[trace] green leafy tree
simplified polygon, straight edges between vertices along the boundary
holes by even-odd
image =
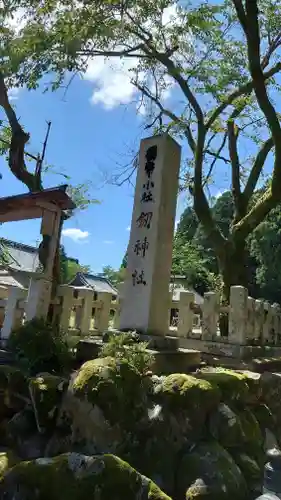
[[[281,250],[281,208],[280,206],[270,212],[270,214],[258,227],[254,232],[249,239],[249,243],[251,255],[257,261],[256,276],[256,282],[259,292],[259,296],[268,299],[271,303],[275,302],[280,303],[281,291],[281,272],[280,268]]]
[[[60,281],[62,284],[66,284],[70,282],[75,276],[79,272],[86,273],[90,273],[90,266],[84,266],[80,264],[78,260],[68,257],[66,253],[63,244],[60,247]]]
[[[47,73],[56,75],[51,88],[56,89],[64,81],[66,72],[81,73],[86,72],[88,59],[102,57],[127,57],[134,61],[131,71],[132,80],[149,112],[149,126],[157,133],[168,132],[181,141],[186,152],[184,187],[188,188],[193,198],[194,210],[214,250],[223,279],[226,300],[232,284],[247,284],[246,261],[246,239],[281,200],[281,131],[277,102],[280,90],[278,78],[281,68],[280,57],[281,35],[281,4],[273,0],[234,0],[186,2],[176,4],[168,0],[145,0],[126,2],[81,2],[74,4],[72,0],[65,0],[61,9],[59,1],[43,2],[36,0],[19,0],[8,4],[3,11],[6,17],[21,7],[26,9],[25,26],[16,32],[5,21],[2,39],[3,52],[2,73],[15,84],[36,88],[40,79]],[[234,211],[228,235],[225,235],[214,218],[208,196],[208,183],[226,174],[233,195]],[[270,182],[264,194],[253,202],[254,193],[263,174],[269,175]],[[175,98],[168,104],[166,95],[173,86]],[[27,138],[21,133],[22,142]]]
[[[105,266],[104,268],[103,266],[102,276],[103,276],[109,280],[114,286],[116,286],[125,280],[125,268],[120,268],[119,270],[115,270],[113,267],[109,266]]]
[[[214,290],[217,286],[217,280],[215,275],[208,270],[207,262],[202,256],[203,253],[199,246],[184,238],[183,234],[180,233],[176,235],[174,242],[173,253],[172,273],[185,276],[187,281],[192,288],[202,295],[209,290]]]
[[[189,240],[190,241],[192,240],[195,234],[198,227],[198,219],[194,210],[192,207],[188,206],[184,211],[181,216],[177,229],[177,235],[184,235],[185,239]]]
[[[251,234],[248,238],[246,244],[247,257],[246,268],[249,292],[255,298],[261,297],[271,302],[280,302],[281,290],[281,272],[279,272],[279,264],[281,256],[281,208],[279,204]],[[202,275],[201,270],[203,266],[203,272],[215,277],[219,276],[219,271],[216,261],[215,254],[208,240],[198,221],[197,227],[192,238],[189,231],[180,231],[180,223],[174,241],[173,270],[191,276],[190,282],[197,291],[196,282]],[[212,208],[213,216],[217,223],[227,235],[232,221],[232,197],[229,191],[218,198]],[[181,218],[185,220],[189,217],[192,209],[187,208]],[[258,198],[266,191],[266,186],[254,194]],[[206,285],[210,290],[214,283],[209,286],[207,281]],[[189,273],[185,269],[190,269]],[[194,275],[194,281],[191,280]]]
[[[122,261],[121,266],[121,268],[125,268],[123,269],[127,268],[128,256],[128,249],[127,249]]]

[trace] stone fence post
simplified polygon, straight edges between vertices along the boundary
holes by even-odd
[[[89,334],[90,330],[91,320],[92,316],[93,300],[94,291],[90,289],[81,289],[83,290],[79,290],[79,298],[82,298],[82,305],[80,313],[79,324],[78,326],[82,335],[86,335]]]
[[[251,297],[248,297],[247,301],[248,307],[248,311],[247,330],[247,337],[251,342],[254,338],[255,334],[255,299]]]
[[[114,324],[114,329],[117,329],[117,331],[120,327],[120,321],[121,303],[121,299],[119,299],[115,307]]]
[[[97,310],[97,313],[95,323],[95,328],[99,331],[97,332],[102,333],[108,329],[109,324],[110,312],[111,308],[112,296],[111,294],[106,292],[101,292],[103,293],[98,293],[98,299],[101,303],[101,307]]]
[[[228,339],[229,343],[241,345],[245,345],[247,337],[248,310],[248,290],[241,286],[232,286],[230,292],[229,322],[229,330]]]
[[[264,314],[264,301],[262,300],[255,300],[255,311],[254,332],[254,338],[258,340],[258,341],[261,345],[264,343],[263,338],[263,334]]]
[[[264,313],[263,332],[263,343],[265,344],[269,344],[271,340],[272,331],[271,333],[272,325],[272,311],[270,303],[266,300],[264,303]]]
[[[202,320],[202,340],[210,340],[214,339],[217,335],[218,327],[219,311],[220,297],[218,293],[214,292],[204,292],[204,298]]]
[[[65,332],[67,332],[69,329],[70,318],[71,312],[73,305],[73,298],[74,288],[73,288],[69,286],[63,286],[63,285],[59,287],[59,291],[58,294],[61,298],[61,309],[59,321],[59,325],[61,330]]]
[[[189,337],[192,335],[193,323],[193,318],[194,314],[191,306],[194,302],[194,293],[190,292],[180,292],[179,309],[179,314],[177,334],[180,337]]]
[[[16,327],[21,325],[23,319],[24,309],[18,310],[18,305],[19,301],[24,299],[27,295],[27,291],[28,290],[16,287],[11,287],[9,293],[5,310],[5,316],[1,332],[1,340],[5,343],[8,339],[12,330]]]

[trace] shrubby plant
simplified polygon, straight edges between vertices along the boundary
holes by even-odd
[[[12,332],[8,341],[8,348],[14,353],[19,364],[23,370],[32,376],[40,372],[61,373],[69,370],[72,356],[67,346],[65,334],[59,330],[56,326],[49,324],[43,320],[35,319],[26,323]]]
[[[104,357],[110,356],[113,357],[127,360],[129,364],[133,365],[140,373],[144,374],[148,371],[150,371],[153,364],[154,358],[152,354],[148,350],[148,342],[140,342],[138,335],[134,333],[127,333],[119,332],[109,334],[106,343],[104,343],[99,356]]]

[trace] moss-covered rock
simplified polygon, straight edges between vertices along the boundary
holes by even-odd
[[[232,370],[221,368],[210,368],[199,371],[196,375],[197,378],[205,380],[212,384],[216,386],[220,389],[222,396],[222,400],[227,404],[238,403],[242,403],[242,404],[251,402],[252,398],[252,393],[251,393],[248,381],[248,376],[244,373]]]
[[[14,499],[17,492],[17,500],[65,500],[125,500],[147,499],[154,500],[170,500],[150,479],[141,475],[127,463],[113,455],[87,456],[74,453],[69,453],[50,459],[43,458],[30,462],[23,462],[15,466],[5,477],[2,487],[6,494],[5,499],[10,500]]]
[[[222,446],[226,448],[233,448],[239,446],[243,446],[244,442],[244,434],[241,422],[239,416],[228,406],[224,403],[221,403],[216,410],[212,414],[210,417],[209,424],[210,433],[215,440],[219,441]]]
[[[247,403],[253,405],[259,404],[260,401],[262,397],[261,377],[261,373],[254,372],[247,370],[238,370],[238,371],[234,373],[239,373],[244,376],[246,381],[249,388],[249,391],[247,399]]]
[[[16,464],[19,460],[16,456],[14,452],[10,450],[1,450],[1,447],[0,450],[0,482],[1,482],[5,473]]]
[[[29,380],[29,390],[34,413],[38,429],[40,433],[50,430],[54,426],[62,400],[63,394],[67,387],[68,381],[64,378],[47,373],[43,373]]]
[[[142,418],[144,414],[144,410],[147,406],[147,384],[150,379],[141,376],[137,369],[126,361],[115,359],[116,358],[107,357],[86,362],[79,370],[76,377],[73,382],[72,390],[74,395],[81,399],[85,399],[94,406],[95,405],[101,408],[107,420],[112,424],[118,422],[127,427],[131,427],[138,418]]]
[[[270,410],[272,417],[274,430],[280,446],[281,444],[281,407],[280,403],[281,397],[281,377],[279,374],[266,372],[261,375],[261,377],[262,401]]]
[[[236,409],[237,413],[240,419],[243,435],[243,439],[244,443],[254,450],[263,450],[264,439],[257,419],[251,410],[247,408],[242,409]]]
[[[275,430],[275,424],[274,420],[273,415],[270,409],[266,404],[260,403],[260,404],[255,406],[252,410],[253,413],[259,424],[260,428],[263,433],[263,434],[265,438],[266,429],[270,429],[273,433]]]
[[[158,404],[149,409],[150,422],[146,422],[142,429],[135,435],[130,440],[127,444],[126,449],[123,447],[123,453],[122,457],[138,470],[142,473],[149,477],[162,489],[172,497],[174,497],[175,477],[179,458],[183,449],[187,449],[190,445],[191,433],[188,420],[182,412],[174,413],[166,410]],[[192,435],[192,443],[194,437]]]
[[[21,410],[25,406],[28,399],[28,387],[26,379],[23,373],[18,368],[14,366],[4,365],[0,365],[0,417],[11,416],[16,412]]]
[[[7,427],[8,443],[10,447],[13,447],[19,457],[23,460],[29,460],[43,456],[44,456],[45,451],[48,440],[48,436],[44,434],[39,434],[33,409],[31,405],[14,415],[12,419],[8,422]]]
[[[9,419],[7,418],[1,418],[0,421],[0,446],[5,446],[5,447],[9,446],[9,441],[10,443],[9,436],[8,427]]]
[[[74,444],[76,450],[92,454],[106,452],[117,453],[124,440],[133,440],[133,436],[136,430],[147,417],[149,388],[152,384],[151,379],[140,374],[135,367],[125,361],[107,357],[86,362],[73,377],[64,396],[55,434],[50,444],[48,453],[53,455],[69,450],[70,442],[73,450]]]
[[[256,495],[261,494],[262,490],[263,476],[263,467],[259,465],[255,459],[244,452],[233,452],[232,456],[240,469],[245,479],[246,479],[247,485],[251,493],[256,494]]]
[[[216,442],[206,442],[194,447],[190,452],[185,454],[178,468],[177,475],[177,498],[185,498],[188,500],[238,500],[246,498],[247,490],[246,482],[241,471],[227,451]]]
[[[209,427],[211,435],[215,439],[225,448],[232,453],[233,450],[243,451],[247,449],[258,462],[262,466],[265,458],[263,448],[264,438],[257,420],[251,411],[247,408],[234,410],[222,402],[214,413],[211,414],[209,421]]]
[[[219,404],[220,396],[220,392],[218,388],[207,381],[198,379],[192,376],[184,374],[171,374],[161,380],[155,387],[154,392],[156,401],[162,405],[167,410],[175,414],[180,412],[192,422],[192,426],[195,422],[200,427],[204,422],[207,414]]]

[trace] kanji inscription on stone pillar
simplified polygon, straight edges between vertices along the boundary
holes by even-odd
[[[120,330],[136,330],[141,333],[148,333],[156,335],[165,335],[168,329],[167,314],[170,300],[169,289],[172,255],[172,249],[176,210],[181,152],[181,147],[168,134],[142,139],[140,147],[139,162],[128,252],[127,274],[124,289],[120,319]]]

